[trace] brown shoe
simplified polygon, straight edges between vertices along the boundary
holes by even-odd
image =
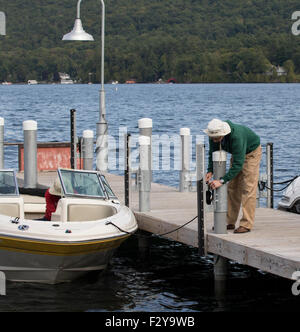
[[[235,225],[231,224],[228,224],[227,226],[227,230],[234,230],[235,229]],[[213,232],[214,230],[214,225],[212,228]]]
[[[242,226],[241,226],[235,230],[234,233],[236,234],[240,234],[250,232],[251,230]]]

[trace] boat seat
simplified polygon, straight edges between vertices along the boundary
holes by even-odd
[[[0,198],[0,214],[13,217],[18,217],[23,219],[24,217],[24,203],[23,198],[19,197],[13,197],[9,198]]]
[[[51,221],[72,222],[76,222],[93,221],[107,218],[112,216],[117,213],[117,209],[112,206],[105,205],[103,204],[99,204],[99,201],[91,200],[86,200],[83,203],[83,199],[73,198],[61,198],[58,203],[56,211],[52,214]]]
[[[68,207],[68,221],[90,221],[104,219],[113,216],[117,212],[115,208],[111,207],[111,206],[86,204],[69,204]]]

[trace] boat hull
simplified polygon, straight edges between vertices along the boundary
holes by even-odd
[[[44,242],[40,241],[5,237],[0,236],[0,271],[5,273],[6,280],[21,282],[32,282],[54,284],[66,282],[70,282],[81,277],[90,272],[104,270],[107,266],[114,252],[128,236],[124,236],[111,239],[89,241],[77,243]]]

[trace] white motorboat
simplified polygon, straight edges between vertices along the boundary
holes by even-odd
[[[100,271],[106,269],[115,249],[137,229],[137,222],[131,210],[120,204],[104,176],[95,171],[90,171],[59,169],[58,173],[62,188],[62,197],[59,201],[56,211],[52,216],[51,221],[31,220],[24,219],[24,200],[19,194],[15,172],[11,170],[0,170],[0,271],[4,273],[7,280],[23,282],[34,282],[54,284],[64,282],[68,282],[82,276],[91,271]]]
[[[298,176],[298,177],[294,179],[290,185],[287,188],[278,204],[279,209],[284,209],[288,211],[294,212],[300,214],[300,176]]]
[[[39,83],[35,80],[28,80],[27,84],[28,82],[28,85],[36,85]]]
[[[60,78],[61,80],[61,84],[74,84],[74,81],[71,79],[69,74],[65,73],[59,73]]]

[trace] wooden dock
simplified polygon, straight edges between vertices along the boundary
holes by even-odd
[[[233,234],[232,230],[225,235],[214,234],[212,230],[213,220],[213,213],[206,213],[207,245],[207,251],[227,258],[241,264],[253,267],[285,278],[292,279],[292,274],[300,269],[300,215],[272,209],[258,208],[256,215],[255,226],[252,232],[244,234]],[[132,203],[131,207],[135,213],[140,229],[155,234],[162,234],[173,230],[197,216],[197,193],[181,193],[175,188],[153,183],[151,191],[151,212],[143,213],[138,212],[138,191],[132,192]],[[169,234],[164,237],[195,247],[198,247],[198,224],[196,220],[180,230]],[[106,174],[108,180],[121,202],[124,202],[124,181],[123,177],[111,174]],[[56,172],[40,172],[38,179],[40,185],[50,186],[56,176]],[[32,198],[25,196],[25,202],[30,202]],[[17,176],[22,179],[22,172]],[[40,197],[37,202],[43,202]]]

